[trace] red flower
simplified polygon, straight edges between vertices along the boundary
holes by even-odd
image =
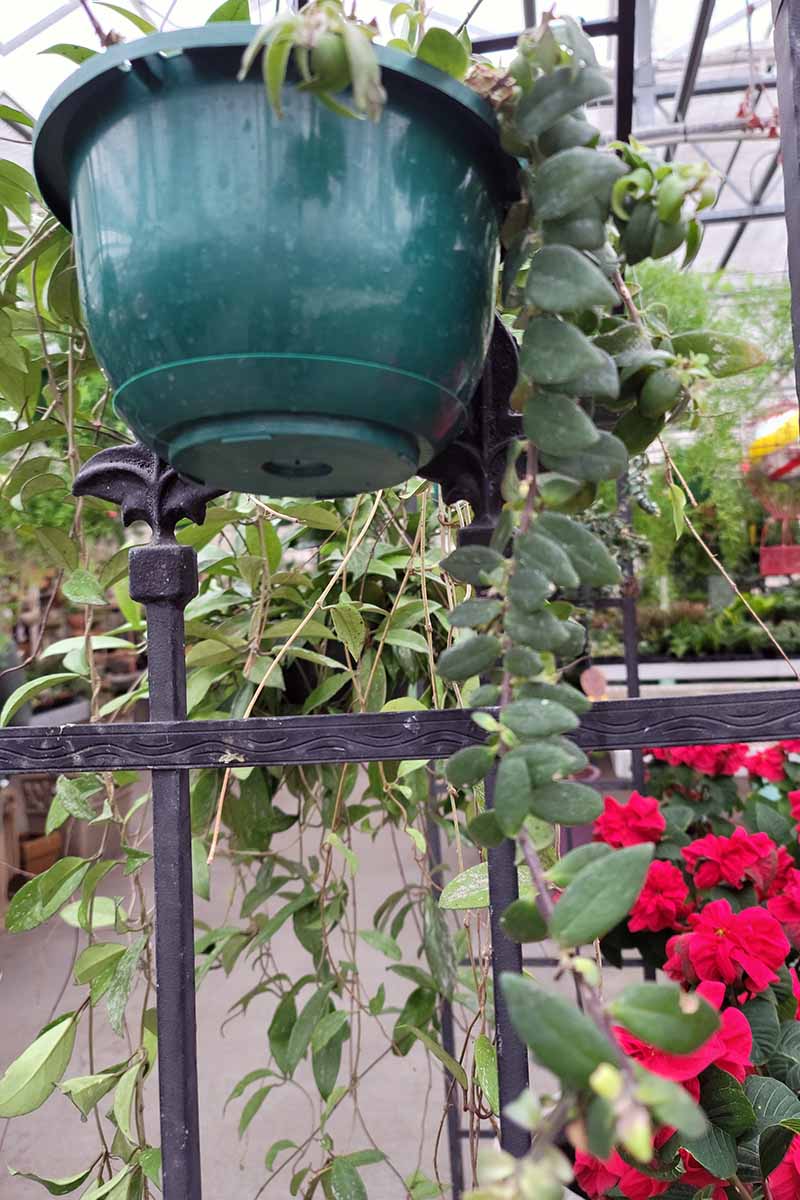
[[[793,992],[797,1005],[794,1018],[796,1020],[800,1019],[800,979],[798,976],[797,969],[793,967],[789,969],[789,974],[791,979]]]
[[[792,818],[797,822],[800,822],[800,789],[788,791],[788,799],[790,803],[790,809]]]
[[[767,1183],[769,1200],[796,1200],[800,1193],[800,1137],[796,1136],[791,1143],[786,1155],[780,1165],[768,1176]]]
[[[749,1022],[741,1010],[734,1007],[728,1007],[721,1014],[721,1026],[712,1039],[714,1043],[714,1065],[730,1074],[741,1083],[751,1071],[752,1032]],[[725,988],[722,983],[707,981],[697,986],[697,993],[719,1011],[724,999]]]
[[[761,899],[768,898],[779,895],[790,885],[796,871],[796,862],[785,846],[777,846],[777,868],[775,876]]]
[[[751,775],[756,775],[767,781],[778,782],[783,780],[785,776],[784,767],[784,752],[781,745],[774,745],[765,750],[750,754],[744,761],[744,765]]]
[[[666,929],[679,927],[686,915],[686,906],[689,890],[682,873],[675,865],[665,860],[655,860],[650,864],[644,885],[632,909],[628,925],[631,932],[646,930],[655,932]]]
[[[654,797],[641,796],[637,791],[632,791],[628,803],[621,803],[611,796],[604,797],[604,812],[595,820],[593,829],[595,840],[602,841],[616,848],[631,846],[637,844],[660,840],[666,827],[666,821],[659,809],[659,801]]]
[[[619,1179],[618,1186],[627,1200],[647,1200],[660,1195],[670,1187],[670,1183],[666,1181],[659,1181],[643,1174],[634,1167],[626,1166],[625,1170]]]
[[[781,924],[792,946],[796,949],[800,949],[800,871],[794,869],[780,894],[775,895],[767,901],[767,909]]]
[[[721,883],[734,887],[740,887],[752,881],[761,895],[765,895],[778,873],[778,853],[776,844],[764,833],[749,834],[743,827],[737,827],[729,837],[710,834],[696,840],[682,849],[682,853],[697,888],[702,890],[714,887]]]
[[[769,912],[757,907],[733,913],[727,900],[719,900],[708,904],[699,912],[688,915],[689,932],[674,936],[667,943],[668,957],[663,970],[672,978],[689,983],[708,980],[743,986],[753,994],[761,992],[778,977],[776,972],[789,953],[789,944],[778,922]]]
[[[651,1046],[621,1027],[615,1026],[614,1031],[618,1044],[627,1055],[655,1074],[680,1083],[694,1079],[714,1061],[717,1047],[713,1045],[716,1035],[712,1035],[703,1045],[691,1053],[682,1055],[672,1054]]]
[[[699,1189],[714,1185],[714,1189],[709,1200],[727,1200],[727,1186],[725,1182],[714,1176],[699,1164],[688,1151],[681,1149],[679,1153],[684,1165],[684,1172],[680,1178],[681,1182]]]
[[[785,753],[788,754],[794,753],[800,755],[800,740],[795,739],[793,740],[783,740],[780,744]]]
[[[714,746],[690,746],[666,748],[650,748],[645,752],[651,754],[656,760],[665,762],[673,766],[688,766],[699,773],[711,776],[734,775],[741,768],[750,748],[744,744],[721,744]]]
[[[604,1161],[582,1151],[576,1151],[574,1167],[575,1179],[580,1188],[593,1200],[603,1197],[607,1191],[616,1186],[619,1180],[621,1169],[625,1167],[620,1157],[615,1152],[610,1159]]]

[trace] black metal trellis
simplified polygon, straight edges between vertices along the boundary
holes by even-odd
[[[193,962],[193,911],[187,769],[199,766],[334,763],[441,758],[484,737],[467,711],[279,718],[201,722],[186,721],[183,609],[197,589],[196,552],[174,541],[175,522],[184,517],[202,524],[206,502],[217,493],[183,480],[143,447],[104,450],[80,471],[75,491],[120,503],[125,521],[145,519],[153,533],[151,544],[131,551],[130,596],[146,605],[151,719],[137,724],[12,728],[0,732],[0,769],[4,773],[32,771],[75,772],[124,768],[151,769],[153,782],[158,1026],[159,1032],[161,1128],[165,1200],[201,1200]],[[583,721],[576,739],[585,749],[640,748],[644,746],[800,737],[800,703],[796,688],[775,691],[611,702],[596,706]],[[467,431],[427,472],[441,483],[447,499],[467,498],[476,516],[464,539],[486,540],[497,511],[505,444],[517,433],[517,418],[507,409],[508,380],[514,352],[499,326]],[[800,0],[775,0],[782,124],[796,336],[800,335],[800,238],[793,236],[798,188],[797,112],[800,101]],[[500,911],[517,894],[512,845],[509,841],[488,856],[495,972],[521,968],[520,947],[506,940],[497,926]],[[618,135],[627,136],[631,128],[634,0],[620,0],[617,19],[586,24],[588,33],[619,36],[617,113]],[[512,1031],[497,988],[497,1033],[501,1099],[512,1098],[527,1081],[527,1054]],[[502,1144],[515,1154],[525,1153],[529,1139],[501,1116]],[[478,51],[508,48],[517,35],[475,43]],[[458,1189],[460,1168],[453,1168],[453,1181]]]

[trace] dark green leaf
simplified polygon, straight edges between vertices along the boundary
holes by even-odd
[[[607,209],[610,203],[611,190],[615,181],[627,173],[627,167],[612,154],[583,147],[575,147],[560,152],[547,159],[539,168],[536,177],[533,196],[535,209],[538,219],[544,221],[559,220],[585,204],[590,197],[596,197]]]
[[[501,917],[501,925],[507,937],[514,942],[523,943],[543,940],[547,935],[547,927],[534,901],[518,899],[507,906]]]
[[[741,1084],[728,1073],[712,1065],[703,1072],[700,1081],[700,1103],[712,1125],[720,1128],[737,1138],[754,1126],[756,1120],[754,1110]]]
[[[518,1035],[530,1048],[537,1061],[553,1073],[567,1086],[584,1087],[594,1070],[603,1062],[619,1063],[618,1052],[591,1021],[571,1003],[558,996],[545,992],[524,976],[506,972],[500,978],[512,1024]]]
[[[488,625],[502,613],[502,604],[499,600],[489,599],[471,598],[457,605],[447,616],[452,627],[457,628],[463,627],[472,628]]]
[[[449,758],[445,766],[445,774],[448,781],[455,787],[462,787],[472,785],[484,779],[494,764],[495,752],[482,746],[464,747]]]
[[[479,545],[461,546],[440,562],[440,567],[457,580],[477,586],[485,583],[490,575],[503,565],[504,560],[502,555],[489,547]]]
[[[685,992],[676,985],[645,982],[638,984],[630,985],[608,1005],[608,1010],[615,1020],[636,1036],[649,1044],[678,1055],[689,1054],[703,1044],[720,1027],[718,1012],[699,995]]]
[[[579,726],[578,718],[573,712],[556,701],[545,698],[516,700],[506,705],[502,711],[502,722],[518,736],[524,738],[540,738],[554,734],[570,732]]]
[[[586,449],[599,439],[599,431],[574,397],[554,392],[539,391],[527,404],[523,416],[523,427],[528,438],[546,453],[558,454]]]
[[[575,879],[579,872],[593,862],[614,852],[606,843],[598,842],[580,846],[569,852],[549,869],[546,874],[549,881],[559,888],[564,888]]]
[[[492,810],[488,810],[479,814],[468,825],[468,833],[478,845],[485,848],[495,848],[504,842],[505,836],[497,820],[496,814]]]
[[[541,74],[532,88],[520,101],[514,115],[514,124],[522,140],[532,140],[552,127],[555,123],[586,103],[607,96],[610,91],[609,84],[602,72],[594,67],[585,67],[575,71],[570,67],[562,67],[549,74]]]
[[[591,532],[564,515],[545,511],[537,518],[537,526],[544,535],[559,543],[567,553],[582,582],[595,587],[612,586],[620,581],[620,570],[600,540]]]
[[[530,798],[530,811],[539,818],[553,824],[568,825],[581,825],[590,823],[602,812],[603,804],[600,795],[594,788],[575,782],[554,782],[535,789]]]
[[[776,1049],[780,1038],[780,1030],[776,1006],[763,996],[757,996],[743,1005],[742,1010],[750,1025],[753,1039],[751,1059],[754,1065],[760,1065],[766,1062]]]
[[[499,827],[506,836],[514,836],[521,827],[530,810],[531,785],[528,770],[524,760],[506,754],[500,760],[497,772],[494,790],[493,809]]]
[[[650,842],[625,848],[591,863],[583,869],[563,893],[556,907],[551,923],[551,935],[564,946],[578,946],[602,937],[627,915],[641,890],[655,848]]]
[[[524,334],[520,354],[520,370],[526,378],[541,384],[560,384],[589,369],[598,361],[599,355],[590,340],[575,326],[556,317],[548,316],[537,316],[529,323]]]
[[[618,304],[618,294],[599,267],[581,251],[566,245],[546,245],[533,257],[528,271],[525,288],[526,303],[547,312],[560,313],[577,312],[597,306],[608,307]],[[566,449],[577,448],[566,442]]]
[[[438,659],[437,670],[443,678],[455,681],[462,681],[489,670],[499,659],[501,651],[501,644],[495,636],[486,634],[478,634],[470,637],[463,637],[456,643],[442,652]]]

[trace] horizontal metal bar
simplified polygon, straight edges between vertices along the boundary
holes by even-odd
[[[698,215],[698,219],[705,224],[715,224],[752,221],[757,220],[772,219],[785,216],[785,208],[783,204],[750,206],[727,210],[723,209],[719,210],[715,209],[704,210]]]
[[[442,711],[328,715],[222,721],[145,722],[134,724],[67,725],[51,727],[12,727],[0,732],[0,773],[92,771],[116,769],[155,769],[440,759],[485,737],[471,717],[471,710],[451,709]],[[760,741],[800,737],[800,688],[778,690],[661,697],[598,702],[583,719],[574,739],[586,750],[637,749],[652,745],[710,744],[735,740]]]
[[[501,34],[475,39],[473,43],[473,52],[483,54],[504,50],[514,49],[523,30],[515,33]],[[582,27],[584,33],[591,37],[608,36],[615,36],[618,32],[618,23],[616,19],[599,19],[583,22]]]

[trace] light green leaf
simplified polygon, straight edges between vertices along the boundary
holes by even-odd
[[[118,961],[108,990],[106,1000],[109,1023],[116,1034],[121,1037],[123,1033],[125,1010],[133,983],[137,967],[147,938],[143,934],[132,942]]]
[[[386,644],[406,648],[424,654],[428,653],[428,643],[422,635],[413,630],[396,628],[391,628],[384,638]]]
[[[443,889],[439,898],[439,907],[449,910],[458,910],[486,908],[489,904],[488,865],[484,862],[467,868],[448,882]],[[517,873],[520,898],[535,899],[535,893],[527,867],[519,867]]]
[[[326,1190],[329,1200],[368,1200],[368,1195],[365,1187],[355,1167],[345,1158],[340,1157],[334,1160],[326,1181]]]
[[[412,1025],[400,1026],[398,1023],[398,1029],[402,1028],[412,1033],[441,1063],[466,1092],[468,1088],[468,1081],[466,1073],[462,1065],[455,1060],[436,1040],[427,1033]]]
[[[674,527],[675,529],[676,540],[679,539],[684,531],[685,522],[686,495],[682,487],[672,483],[669,486],[669,494]]]
[[[89,869],[89,862],[79,857],[69,856],[59,860],[46,871],[30,880],[14,895],[6,914],[6,927],[9,932],[23,932],[34,928],[46,921],[65,903],[80,884]]]
[[[109,943],[95,942],[84,949],[76,960],[73,972],[76,983],[81,984],[89,983],[99,973],[118,961],[125,951],[126,947],[120,943]]]
[[[99,1101],[113,1089],[125,1068],[124,1064],[118,1067],[114,1067],[95,1075],[74,1077],[58,1084],[59,1090],[72,1101],[85,1118]]]
[[[307,1002],[294,1023],[289,1036],[286,1054],[288,1069],[287,1074],[291,1075],[308,1050],[314,1030],[327,1010],[329,993],[333,985],[329,983],[321,987]]]
[[[417,57],[458,80],[462,80],[466,74],[469,67],[469,54],[458,38],[443,28],[433,27],[426,32],[417,50]]]
[[[304,702],[302,712],[306,714],[326,704],[348,684],[352,682],[352,673],[348,671],[342,671],[338,674],[329,676],[316,687],[312,691]]]
[[[7,1069],[0,1082],[0,1117],[9,1118],[32,1112],[43,1104],[67,1069],[73,1049],[77,1027],[76,1014],[70,1013],[59,1018],[44,1030],[36,1039]]]
[[[96,6],[108,9],[132,23],[142,34],[149,34],[157,32],[156,26],[140,15],[125,8],[109,3],[104,0],[96,0]]]
[[[399,962],[402,958],[402,951],[396,940],[386,933],[376,929],[359,930],[359,937],[368,945],[394,960]]]
[[[161,1149],[151,1147],[140,1152],[138,1156],[138,1162],[144,1175],[157,1187],[163,1191],[161,1176],[162,1160],[162,1156]]]
[[[33,1173],[21,1172],[9,1166],[9,1173],[13,1176],[26,1179],[41,1184],[50,1195],[59,1196],[68,1194],[78,1188],[88,1177],[97,1165],[99,1158],[86,1169],[72,1176],[59,1179],[47,1179]],[[0,118],[3,110],[0,106]]]
[[[484,1099],[493,1113],[498,1116],[500,1111],[497,1057],[496,1048],[485,1034],[480,1034],[476,1039],[473,1050],[474,1058],[474,1074],[476,1082],[481,1089]]]
[[[53,54],[67,59],[77,65],[98,53],[94,50],[77,44],[65,43],[58,43],[40,52],[43,54]]]
[[[108,603],[105,591],[96,576],[86,570],[79,568],[72,572],[62,585],[62,593],[73,603],[79,605],[104,605]]]
[[[79,675],[72,672],[62,672],[38,677],[28,681],[16,689],[6,701],[0,713],[0,728],[8,725],[16,713],[29,701],[49,689],[70,681],[81,679]]]
[[[196,895],[205,900],[210,900],[210,876],[206,849],[204,840],[199,837],[193,837],[191,841],[193,890]]]
[[[366,636],[366,626],[358,610],[352,603],[339,603],[330,610],[333,625],[338,638],[347,648],[353,658],[358,659],[362,650]]]
[[[348,1025],[348,1014],[341,1011],[333,1011],[324,1016],[313,1032],[311,1040],[311,1047],[313,1051],[318,1051],[324,1048],[331,1040],[342,1032]]]
[[[130,1122],[131,1107],[135,1092],[137,1080],[142,1067],[142,1062],[137,1062],[124,1073],[117,1086],[113,1106],[113,1112],[118,1128],[129,1142],[135,1142],[136,1138]]]
[[[248,0],[225,0],[218,8],[214,10],[207,20],[206,24],[219,22],[236,21],[249,22],[250,16]]]
[[[338,834],[331,830],[327,832],[323,841],[337,849],[345,859],[352,875],[355,876],[358,870],[359,862],[357,855],[346,845]]]

